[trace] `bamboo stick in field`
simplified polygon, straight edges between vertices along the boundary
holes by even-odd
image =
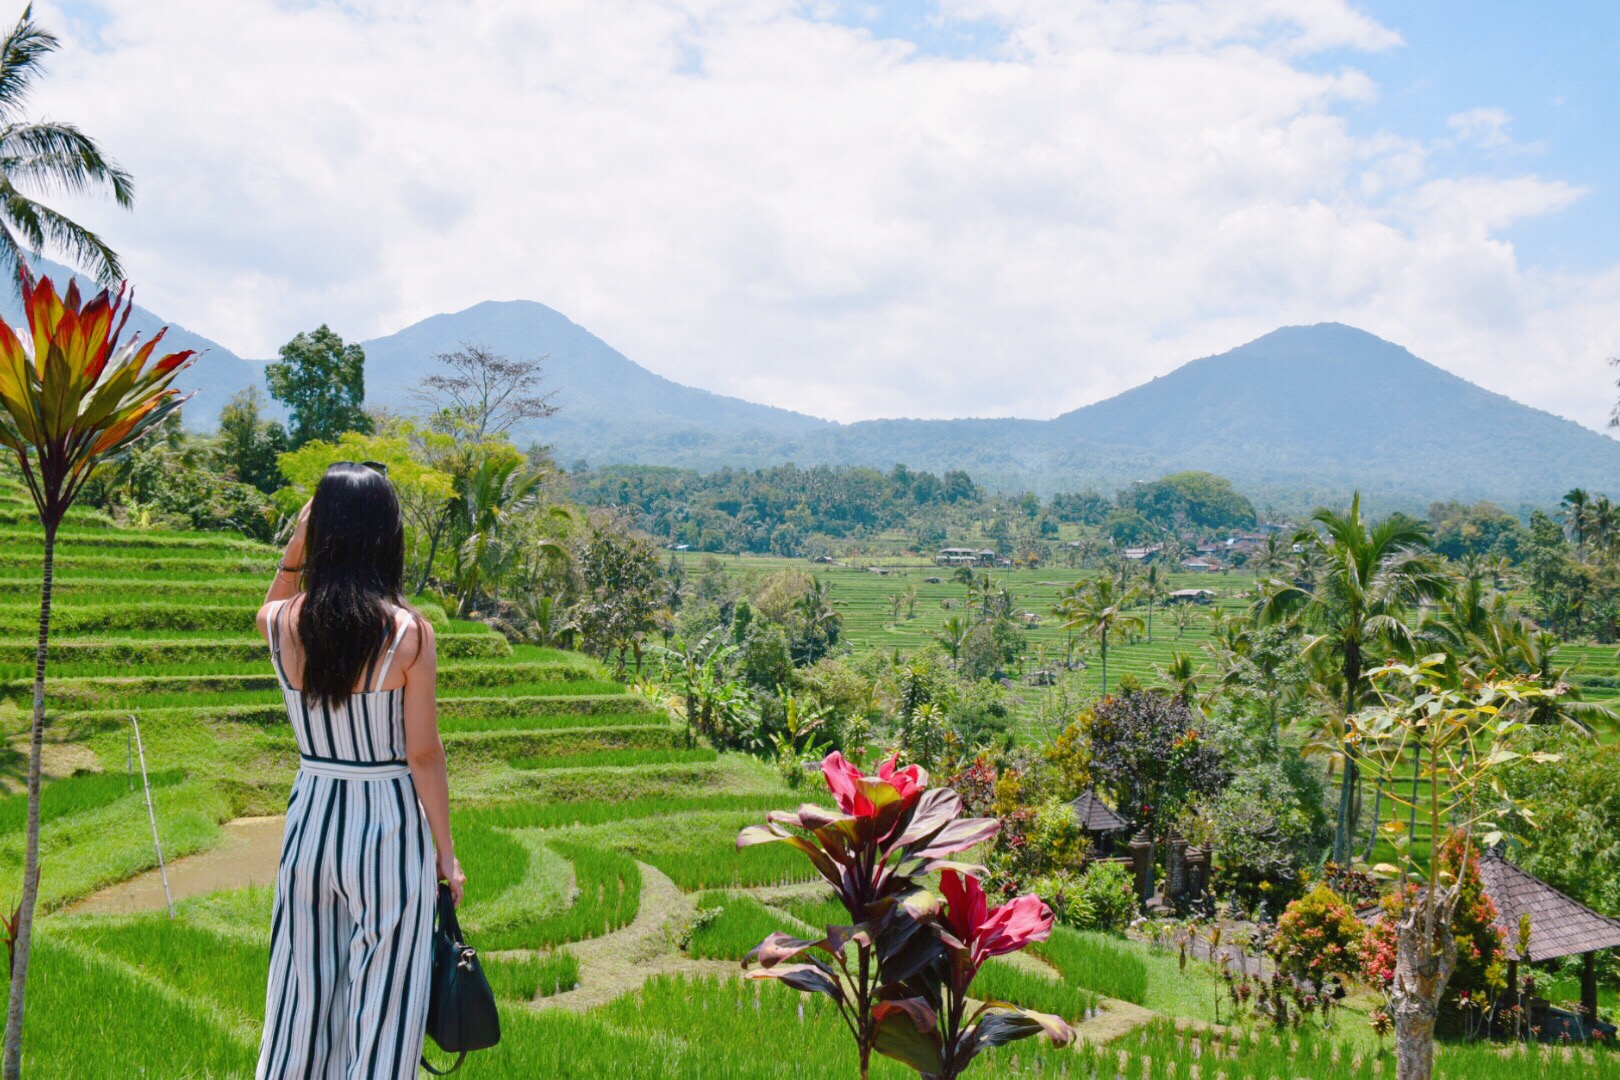
[[[137,718],[133,713],[129,715],[133,726],[136,749],[140,760],[146,802],[153,834],[154,844],[159,865],[160,875],[163,884],[169,918],[173,919],[174,915],[172,895],[166,873],[154,808]]]

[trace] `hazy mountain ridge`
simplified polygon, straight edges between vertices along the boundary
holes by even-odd
[[[1017,419],[884,419],[842,424],[679,384],[645,369],[557,311],[533,301],[486,301],[460,312],[432,316],[391,335],[365,341],[367,402],[407,412],[417,404],[412,391],[436,365],[433,356],[473,341],[517,359],[546,356],[545,382],[561,412],[515,435],[552,444],[562,464],[655,464],[697,468],[758,467],[785,462],[968,471],[983,486],[1045,493],[1094,487],[1105,492],[1176,469],[1197,468],[1225,475],[1257,502],[1299,509],[1361,489],[1379,506],[1421,508],[1433,498],[1492,499],[1511,509],[1553,503],[1572,486],[1620,491],[1620,442],[1473,384],[1365,331],[1334,323],[1282,328],[1225,353],[1196,360],[1111,398],[1044,421]],[[231,393],[262,380],[264,365],[174,325],[165,343],[208,352],[179,382],[201,392],[187,411],[190,426],[210,428]],[[148,335],[163,323],[156,314],[137,306],[130,327]],[[0,295],[0,317],[20,320],[20,301]],[[38,270],[64,280],[69,270],[37,259]]]

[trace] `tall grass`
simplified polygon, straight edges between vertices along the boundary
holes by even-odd
[[[128,919],[71,924],[66,933],[75,941],[120,960],[147,975],[164,983],[189,1000],[206,1000],[228,1012],[245,1024],[262,1023],[268,970],[268,944],[218,935],[180,919],[171,920],[165,912]]]
[[[37,939],[30,967],[23,1061],[24,1076],[86,1078],[157,1076],[181,1080],[250,1075],[257,1055],[256,1040],[246,1031],[221,1026],[205,1001],[159,997],[150,986],[118,965],[51,939],[47,932]],[[230,972],[231,964],[212,954],[201,963],[212,963],[218,971]]]
[[[580,967],[577,958],[568,952],[559,950],[535,956],[515,957],[509,954],[481,958],[484,972],[497,997],[519,1002],[525,1002],[570,991],[580,984]]]
[[[205,690],[184,690],[125,693],[112,692],[92,697],[75,696],[57,696],[52,699],[57,706],[120,710],[181,707],[200,708],[248,705],[278,704],[283,699],[272,674],[267,680],[269,685],[243,689]],[[623,690],[617,683],[578,680],[561,682],[522,684],[508,688],[468,688],[458,691],[455,697],[441,699],[441,707],[451,714],[465,715],[482,709],[487,712],[505,713],[520,706],[509,705],[511,694],[537,697],[612,694]],[[457,714],[456,707],[461,701],[479,701],[480,705],[468,704]]]
[[[697,902],[698,911],[713,911],[719,913],[695,928],[686,950],[692,957],[700,959],[740,960],[770,934],[780,930],[793,931],[779,915],[769,910],[752,897],[715,891],[701,894]]]
[[[1101,995],[1138,1004],[1146,1004],[1148,985],[1148,973],[1139,947],[1129,942],[1096,933],[1079,932],[1065,927],[1056,927],[1048,940],[1031,946],[1031,952],[1055,966],[1066,983],[1093,991]]]
[[[521,769],[563,769],[567,768],[632,767],[647,765],[717,761],[716,751],[705,748],[655,748],[651,749],[627,749],[607,750],[579,753],[516,758],[511,761],[513,767]]]
[[[476,822],[458,822],[454,829],[457,856],[469,876],[463,902],[474,903],[491,901],[522,881],[528,869],[530,858],[528,849],[504,832]]]
[[[1007,1001],[1025,1008],[1057,1015],[1071,1021],[1081,1021],[1097,1003],[1097,995],[1073,984],[1026,971],[1004,960],[991,958],[978,972],[972,984],[971,994],[974,999]]]
[[[558,842],[550,845],[574,865],[576,894],[573,903],[564,910],[537,920],[518,925],[490,927],[484,930],[481,949],[543,948],[600,936],[629,924],[639,910],[642,881],[640,870],[632,859],[618,852],[577,843]]]
[[[1280,1034],[1265,1030],[1209,1029],[1197,1031],[1179,1030],[1173,1022],[1159,1019],[1111,1043],[1077,1047],[1076,1075],[1143,1077],[1153,1080],[1190,1076],[1195,1066],[1207,1077],[1224,1075],[1231,1080],[1270,1080],[1275,1077],[1330,1077],[1347,1080],[1378,1080],[1394,1076],[1393,1054],[1359,1050],[1304,1029]],[[1510,1048],[1484,1043],[1439,1043],[1436,1048],[1434,1080],[1563,1080],[1615,1080],[1620,1077],[1620,1054],[1586,1048],[1520,1045]]]
[[[50,782],[41,789],[40,818],[42,824],[73,814],[100,808],[127,796],[134,796],[142,791],[140,779],[120,773],[98,773],[69,777]],[[20,831],[27,825],[27,794],[18,794],[0,798],[0,836]],[[165,787],[178,783],[185,778],[185,772],[179,768],[149,773],[149,779],[153,787]]]
[[[811,864],[801,853],[781,844],[758,845],[739,850],[735,846],[735,838],[742,827],[759,822],[758,813],[711,815],[690,814],[648,823],[613,839],[614,846],[661,870],[685,890],[692,891],[786,884],[819,880]]]
[[[637,798],[620,801],[596,800],[567,803],[541,803],[521,801],[491,803],[457,810],[457,820],[465,819],[500,828],[560,828],[598,825],[643,819],[667,819],[698,812],[750,811],[758,813],[782,805],[784,796],[751,794],[698,797],[663,796]]]

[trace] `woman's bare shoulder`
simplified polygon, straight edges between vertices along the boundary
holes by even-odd
[[[256,625],[261,635],[268,637],[270,626],[272,620],[287,617],[287,612],[303,594],[299,593],[292,597],[269,601],[261,605],[256,615]]]
[[[426,660],[436,663],[436,636],[430,620],[413,609],[403,607],[397,616],[406,622],[400,645],[400,652],[410,660],[403,666],[408,670],[417,667],[421,661]]]

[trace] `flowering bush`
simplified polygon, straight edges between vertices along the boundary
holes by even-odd
[[[1318,983],[1326,981],[1331,974],[1349,974],[1355,972],[1362,963],[1362,945],[1365,929],[1347,903],[1325,885],[1319,885],[1309,893],[1290,903],[1279,918],[1269,949],[1278,969],[1285,974]]]
[[[834,1002],[856,1041],[862,1078],[867,1077],[872,1050],[902,1061],[929,1077],[954,1078],[985,1048],[1043,1032],[1060,1045],[1073,1037],[1063,1020],[1024,1010],[1006,1002],[988,1002],[967,1014],[968,987],[984,960],[1045,938],[1052,924],[1051,910],[1036,896],[1023,896],[991,910],[978,880],[983,870],[947,858],[991,839],[1001,826],[995,818],[960,818],[961,800],[953,790],[928,787],[928,773],[915,764],[903,768],[892,758],[870,777],[836,751],[822,761],[823,774],[838,811],[807,804],[793,812],[771,811],[767,824],[742,830],[737,847],[783,842],[801,851],[836,892],[852,923],[828,926],[822,938],[799,939],[780,932],[770,935],[743,960],[761,965],[748,977],[777,979],[800,991],[824,994]],[[921,877],[941,872],[943,899],[921,887]]]
[[[1090,924],[1081,928],[1105,931],[1123,932],[1137,914],[1137,901],[1131,873],[1123,864],[1108,862],[1095,862],[1089,866],[1082,879],[1082,895],[1092,908],[1093,914]]]
[[[1457,946],[1457,964],[1447,984],[1444,1001],[1453,1004],[1466,999],[1477,999],[1504,986],[1503,934],[1495,924],[1498,909],[1484,892],[1478,869],[1478,850],[1465,849],[1463,838],[1453,832],[1441,847],[1441,865],[1444,872],[1455,876],[1462,864],[1464,850],[1470,850],[1451,930]],[[1396,955],[1396,921],[1402,908],[1418,899],[1418,886],[1408,884],[1403,891],[1392,892],[1381,900],[1382,916],[1368,932],[1360,953],[1363,976],[1377,986],[1385,986],[1393,979]]]

